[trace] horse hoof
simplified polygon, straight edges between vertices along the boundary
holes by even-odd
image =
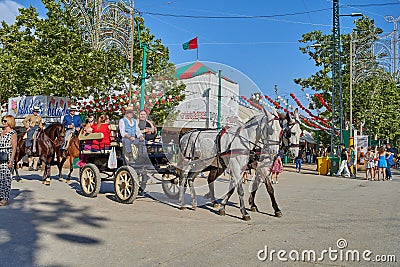
[[[63,182],[64,179],[62,178],[57,179],[61,182]]]
[[[196,210],[197,206],[196,205],[192,205],[192,209],[195,210]]]
[[[218,209],[220,205],[216,202],[213,203],[213,208],[217,209],[217,207]]]
[[[182,206],[178,208],[181,210],[186,210],[186,207]]]
[[[258,206],[252,206],[251,209],[252,212],[259,212],[258,208],[256,207]]]
[[[275,214],[276,218],[277,216],[278,218],[283,216],[283,215],[281,211],[276,211]]]
[[[225,210],[224,209],[220,209],[219,212],[219,213],[221,216],[225,216],[226,214]]]
[[[246,215],[243,216],[243,220],[246,221],[250,221],[251,219],[251,217],[250,216],[246,214]]]
[[[70,183],[71,180],[67,178],[66,181],[66,183]]]

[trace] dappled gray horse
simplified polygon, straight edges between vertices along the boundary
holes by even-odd
[[[280,217],[282,216],[282,212],[279,209],[274,197],[274,190],[271,183],[270,179],[268,178],[269,174],[269,169],[272,163],[272,161],[275,155],[269,152],[261,151],[261,154],[257,164],[253,165],[256,170],[253,183],[250,191],[249,202],[252,211],[258,211],[258,208],[255,203],[255,197],[257,190],[262,182],[264,182],[268,193],[271,199],[272,205],[275,212],[275,216]],[[296,109],[292,116],[288,113],[287,113],[285,121],[282,122],[281,148],[285,151],[287,150],[290,156],[297,156],[299,148],[300,136],[302,131],[299,124],[299,116],[298,109]],[[275,144],[269,144],[270,151],[276,151],[280,147],[277,148]]]
[[[180,187],[180,200],[181,208],[184,208],[184,196],[186,181],[188,182],[192,197],[192,206],[197,207],[196,196],[193,184],[194,178],[202,171],[207,170],[212,166],[225,169],[229,167],[232,178],[231,188],[221,203],[220,214],[225,215],[225,206],[236,187],[239,196],[241,213],[244,220],[250,220],[250,216],[246,212],[243,199],[244,191],[241,182],[242,171],[246,168],[249,158],[250,152],[257,146],[259,141],[268,147],[268,142],[273,141],[279,141],[279,137],[281,129],[279,122],[276,117],[268,112],[264,114],[257,115],[252,118],[242,126],[237,126],[227,129],[221,131],[216,135],[215,131],[198,131],[185,133],[180,141],[180,152],[178,155],[178,168],[181,172]]]

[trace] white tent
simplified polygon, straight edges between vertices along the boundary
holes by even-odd
[[[219,81],[218,72],[211,69],[200,62],[196,62],[184,66],[177,69],[175,76],[186,85],[185,98],[176,109],[179,113],[173,124],[173,127],[180,128],[217,128],[218,104],[218,93]],[[239,120],[238,113],[238,105],[237,101],[239,94],[239,85],[223,75],[221,82],[221,126],[237,124]]]
[[[316,144],[316,142],[312,135],[312,134],[305,130],[303,130],[303,135],[300,140],[301,142],[305,142],[313,144]]]

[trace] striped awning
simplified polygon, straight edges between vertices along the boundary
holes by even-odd
[[[210,73],[217,75],[217,72],[200,62],[195,62],[184,66],[177,68],[175,73],[175,77],[179,79],[179,80],[192,78],[201,75],[205,74]],[[235,82],[224,76],[222,78],[230,82],[235,83]]]

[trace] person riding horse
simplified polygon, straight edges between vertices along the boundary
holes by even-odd
[[[69,141],[72,136],[71,134],[75,131],[78,133],[81,127],[81,121],[80,116],[75,114],[76,110],[77,112],[77,107],[73,105],[72,104],[69,110],[69,114],[68,114],[64,116],[62,124],[63,124],[66,131],[65,136],[64,144],[62,148],[62,150],[66,150],[69,143]]]
[[[33,136],[36,130],[40,129],[39,128],[43,129],[42,117],[39,115],[40,109],[38,106],[34,106],[32,111],[33,113],[28,115],[22,122],[27,131],[26,146],[26,151],[29,157],[31,154],[35,152],[35,146],[33,146],[32,142]]]

